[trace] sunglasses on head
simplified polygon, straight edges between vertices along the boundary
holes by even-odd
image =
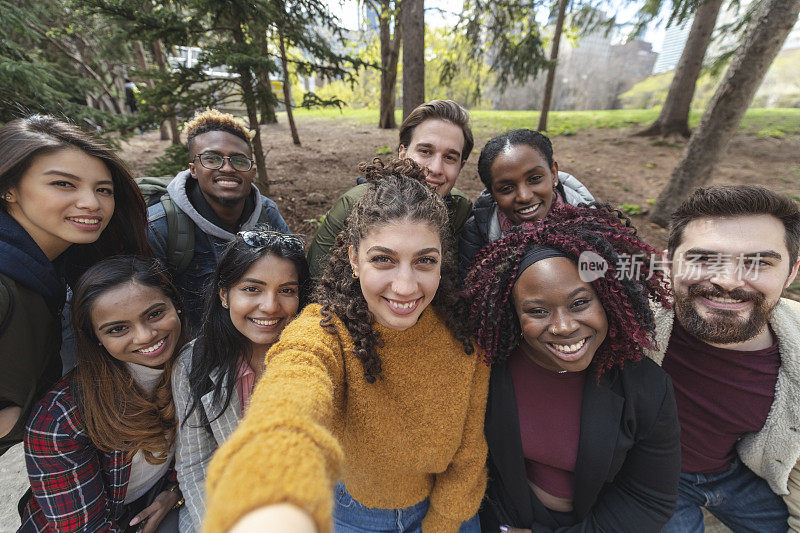
[[[248,230],[239,232],[238,234],[246,244],[252,247],[259,248],[270,246],[278,244],[301,250],[303,249],[303,243],[300,238],[290,234],[286,234],[271,230],[262,230],[256,229],[254,230]]]

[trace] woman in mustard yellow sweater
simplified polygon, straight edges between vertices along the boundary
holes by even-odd
[[[435,533],[480,532],[476,514],[485,489],[486,446],[483,425],[489,372],[475,352],[467,332],[461,303],[455,296],[455,262],[451,252],[447,209],[441,198],[424,185],[424,171],[409,158],[383,167],[379,160],[363,168],[371,185],[352,213],[316,290],[315,299],[284,331],[279,341],[267,352],[265,372],[254,392],[248,413],[232,437],[218,451],[208,469],[206,531],[331,531],[386,531]]]

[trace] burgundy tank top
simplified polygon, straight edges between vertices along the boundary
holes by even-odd
[[[586,372],[560,374],[542,367],[531,361],[518,347],[509,358],[509,363],[517,406],[523,451],[529,481],[553,496],[573,500],[574,486],[574,473],[577,457],[580,429],[581,405]]]

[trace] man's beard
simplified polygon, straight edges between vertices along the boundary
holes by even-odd
[[[705,287],[698,285],[690,285],[685,296],[675,296],[675,307],[676,315],[684,329],[698,339],[708,343],[719,344],[729,344],[743,342],[755,337],[766,325],[775,306],[767,306],[764,295],[756,291],[747,291],[740,289],[735,289],[731,291],[723,291],[715,287]],[[708,318],[701,316],[695,307],[694,301],[700,297],[720,297],[752,302],[753,307],[749,316],[740,319],[737,311],[720,309],[707,310]]]

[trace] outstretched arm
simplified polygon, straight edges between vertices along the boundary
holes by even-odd
[[[266,370],[254,391],[247,414],[233,435],[216,453],[209,466],[206,487],[207,512],[204,523],[206,531],[226,531],[247,514],[263,507],[281,503],[291,504],[307,512],[322,531],[330,527],[333,488],[342,458],[341,448],[330,429],[334,415],[335,397],[343,385],[343,369],[338,337],[325,332],[319,324],[320,316],[311,305],[301,316],[287,326],[278,342],[268,351]]]

